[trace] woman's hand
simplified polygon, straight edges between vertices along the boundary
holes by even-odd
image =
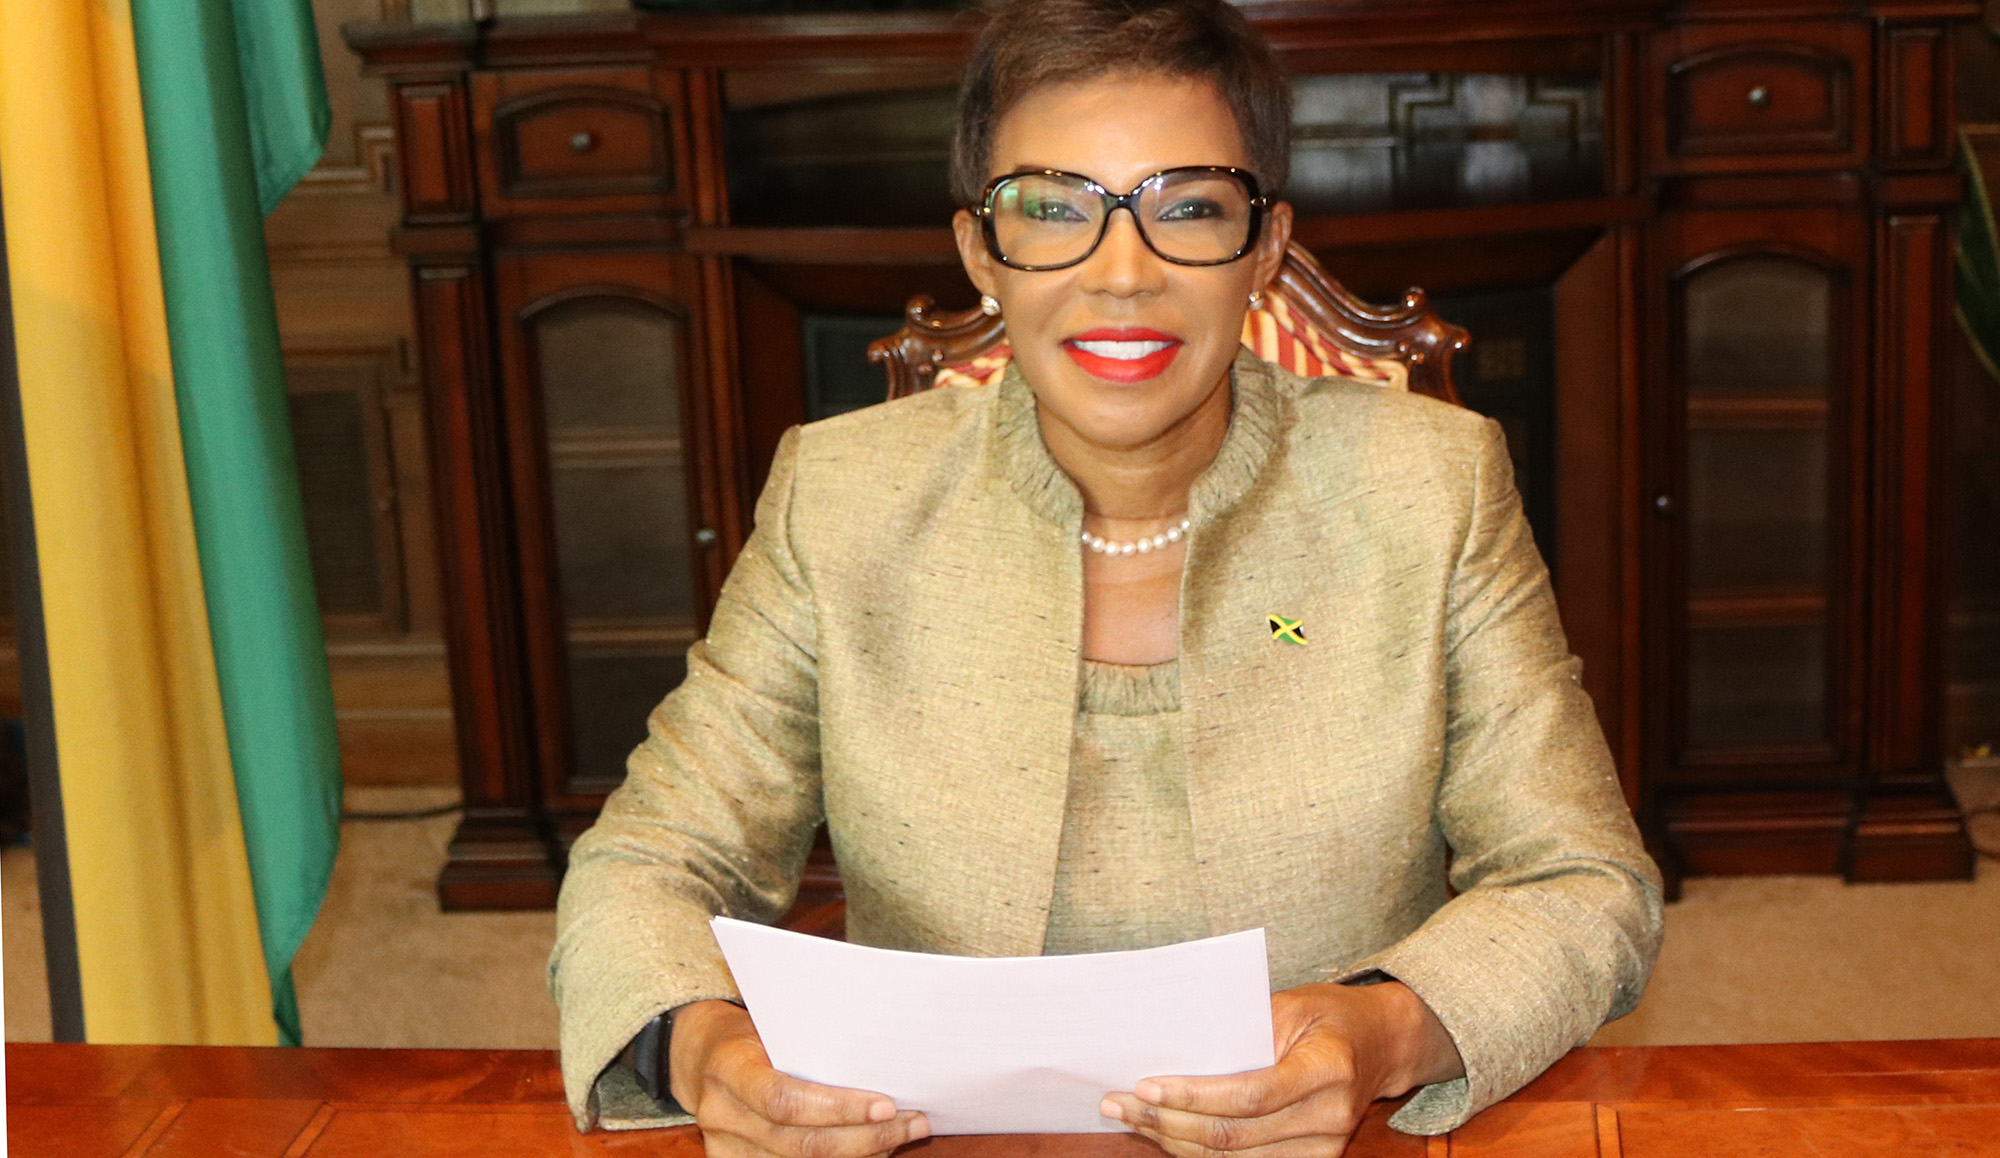
[[[771,1155],[786,1158],[874,1158],[929,1135],[928,1123],[919,1112],[899,1110],[883,1095],[807,1082],[783,1074],[773,1069],[748,1014],[734,1003],[703,1000],[676,1011],[669,1044],[670,1093],[683,1108],[694,1114],[710,1158],[733,1158]]]
[[[1229,1076],[1149,1078],[1138,1083],[1135,1092],[1108,1094],[1102,1109],[1179,1158],[1243,1155],[1247,1158],[1338,1158],[1372,1101],[1463,1075],[1463,1063],[1443,1026],[1415,993],[1397,981],[1367,986],[1311,984],[1272,995],[1276,1064],[1270,1068]]]

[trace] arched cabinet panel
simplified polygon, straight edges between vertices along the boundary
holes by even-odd
[[[1836,532],[1844,513],[1836,483],[1845,468],[1833,424],[1841,391],[1836,366],[1842,364],[1841,271],[1797,257],[1753,251],[1701,264],[1674,282],[1675,342],[1681,369],[1683,513],[1680,523],[1680,704],[1677,746],[1682,762],[1753,756],[1787,762],[1836,760],[1848,746],[1836,727],[1840,686],[1835,613],[1840,590]]]
[[[502,255],[495,264],[507,485],[520,604],[535,797],[554,844],[555,862],[624,777],[626,758],[644,735],[647,713],[684,678],[686,650],[703,632],[721,568],[712,521],[714,438],[696,433],[707,358],[695,324],[699,280],[692,261],[663,254],[629,254],[614,262],[561,251]]]
[[[604,793],[621,781],[626,755],[643,734],[646,713],[685,676],[685,652],[696,636],[698,598],[681,401],[687,379],[685,314],[630,295],[604,293],[572,296],[528,313],[521,326],[530,351],[531,392],[539,407],[548,532],[538,547],[553,578],[551,676],[547,692],[556,702],[537,714],[562,733],[551,781],[564,794]]]
[[[1869,220],[1860,209],[1825,204],[1778,214],[1752,209],[1679,212],[1666,217],[1655,236],[1651,263],[1664,300],[1652,324],[1648,414],[1650,424],[1647,673],[1651,777],[1649,807],[1679,868],[1695,874],[1747,869],[1801,872],[1841,872],[1856,793],[1867,789],[1866,741],[1870,725],[1862,679],[1870,644],[1865,604],[1868,576],[1868,425],[1873,314]]]

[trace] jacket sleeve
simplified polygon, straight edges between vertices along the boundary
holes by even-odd
[[[558,904],[557,939],[549,964],[549,985],[560,1009],[561,1062],[567,1098],[580,1129],[671,1125],[691,1120],[675,1106],[659,1111],[628,1066],[612,1063],[658,1014],[695,1000],[740,997],[708,926],[717,913],[768,924],[782,915],[795,896],[800,872],[821,815],[815,621],[808,584],[791,547],[790,519],[799,432],[793,429],[780,443],[751,534],[720,593],[707,636],[688,651],[686,679],[649,715],[647,736],[629,758],[626,778],[572,849]]]
[[[1433,817],[1450,849],[1450,883],[1457,894],[1403,941],[1334,975],[1345,982],[1393,977],[1413,989],[1440,1019],[1464,1059],[1466,1077],[1422,1088],[1390,1121],[1399,1131],[1442,1134],[1527,1083],[1609,1020],[1636,1006],[1658,953],[1662,925],[1660,876],[1640,842],[1580,675],[1581,662],[1567,652],[1546,570],[1525,521],[1500,428],[1489,420],[1478,456],[1470,525],[1449,584],[1445,648],[1448,703],[1444,758]]]

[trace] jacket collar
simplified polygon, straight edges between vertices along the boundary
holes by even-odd
[[[1245,349],[1240,350],[1231,368],[1232,406],[1230,425],[1216,456],[1191,487],[1189,517],[1198,524],[1228,511],[1252,488],[1278,440],[1283,403],[1272,367]],[[1034,512],[1072,533],[1081,525],[1083,507],[1079,491],[1049,453],[1040,431],[1035,398],[1019,369],[1018,361],[1010,361],[997,388],[993,430],[996,458],[1017,493]]]

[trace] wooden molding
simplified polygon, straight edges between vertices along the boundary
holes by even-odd
[[[396,142],[393,125],[382,123],[355,126],[353,132],[354,150],[359,163],[352,165],[321,165],[308,172],[300,181],[300,188],[318,193],[339,194],[394,194],[396,172]]]

